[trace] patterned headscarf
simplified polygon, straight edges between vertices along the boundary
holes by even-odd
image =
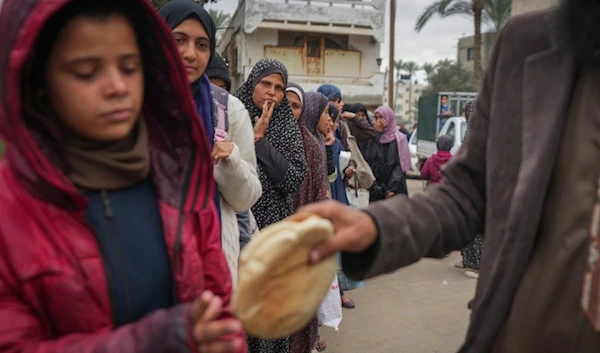
[[[381,106],[374,112],[381,114],[386,120],[387,124],[380,137],[380,143],[385,144],[396,141],[401,168],[405,172],[411,169],[410,151],[409,151],[407,138],[404,134],[399,132],[396,125],[395,115],[391,108],[385,106]]]
[[[303,138],[304,148],[304,152],[307,160],[308,174],[297,193],[294,196],[294,209],[312,203],[327,200],[328,183],[325,156],[325,146],[322,138],[316,129],[321,114],[328,102],[327,98],[320,93],[310,92],[303,95],[303,112],[298,121],[299,128]]]
[[[466,104],[464,108],[465,118],[467,121],[468,122],[470,121],[474,113],[474,111],[475,101],[471,101],[467,103]]]
[[[282,102],[275,108],[268,128],[265,134],[264,138],[269,145],[285,158],[289,165],[285,177],[275,185],[266,172],[266,166],[258,157],[258,171],[263,190],[262,196],[252,208],[253,213],[260,229],[291,215],[293,211],[292,194],[298,190],[307,174],[306,160],[304,154],[302,136],[292,112],[288,101],[284,94]],[[265,76],[275,73],[280,74],[286,84],[288,77],[286,67],[281,63],[273,59],[261,59],[256,64],[250,74],[248,79],[234,95],[245,105],[254,126],[256,117],[260,117],[262,113],[262,107],[257,107],[253,99],[254,88]]]
[[[237,91],[235,95],[245,106],[252,120],[252,124],[255,125],[254,117],[259,117],[262,113],[262,107],[257,107],[253,99],[254,90],[262,78],[272,74],[280,74],[282,77],[285,85],[287,86],[288,76],[286,67],[279,61],[267,58],[258,61],[251,72],[247,80]],[[284,119],[290,116],[293,120],[293,115],[288,101],[284,94],[282,102],[274,110],[272,120]]]
[[[300,123],[304,124],[307,128],[319,142],[321,148],[325,151],[325,146],[322,135],[316,130],[322,113],[328,105],[328,101],[327,97],[320,93],[316,92],[308,92],[305,97],[303,113],[299,119]]]

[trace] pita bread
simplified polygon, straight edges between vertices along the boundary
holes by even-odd
[[[239,261],[238,285],[232,299],[232,310],[250,335],[263,339],[277,339],[294,333],[305,327],[314,316],[330,287],[338,267],[335,254],[315,265],[309,265],[308,260],[310,251],[314,245],[326,240],[333,235],[333,225],[329,221],[316,216],[306,215],[297,215],[267,227],[243,249]]]

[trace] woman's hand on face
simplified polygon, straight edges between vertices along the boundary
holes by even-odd
[[[334,224],[334,236],[313,248],[310,254],[310,263],[318,263],[323,259],[340,251],[357,253],[362,252],[369,248],[377,240],[377,228],[372,218],[367,214],[361,211],[353,209],[333,200],[320,203],[314,204],[299,209],[298,213],[305,213],[319,216],[329,220]]]
[[[254,128],[254,132],[255,140],[264,137],[265,134],[269,126],[275,107],[275,103],[270,101],[266,101],[263,105],[262,113],[260,118],[256,117],[255,120],[256,122]]]
[[[335,136],[333,131],[331,130],[325,135],[324,142],[326,146],[332,146],[335,142]]]
[[[232,353],[237,351],[245,343],[238,338],[224,338],[224,336],[229,336],[238,333],[242,331],[241,323],[235,319],[218,319],[222,311],[222,299],[209,291],[205,291],[193,302],[191,312],[192,334],[198,346],[199,353]]]
[[[211,155],[215,164],[217,164],[221,159],[225,159],[229,158],[234,148],[234,144],[230,142],[216,142],[214,145]]]
[[[380,132],[382,132],[385,127],[385,119],[375,119],[375,123],[373,124],[373,128],[376,130]]]

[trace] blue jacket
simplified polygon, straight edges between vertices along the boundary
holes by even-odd
[[[173,296],[174,287],[170,263],[163,234],[163,228],[153,184],[147,180],[125,189],[113,191],[88,192],[90,202],[86,213],[87,219],[96,237],[101,250],[110,294],[115,327],[137,321],[147,314],[158,309],[171,307],[174,303]]]

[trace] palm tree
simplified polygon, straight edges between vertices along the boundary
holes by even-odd
[[[225,11],[213,9],[209,9],[208,12],[215,22],[217,29],[225,27],[228,23],[231,17],[230,14],[223,12]]]
[[[401,81],[401,71],[403,68],[403,63],[402,59],[398,59],[394,64],[396,75],[396,90],[394,98],[394,111],[396,111],[397,107],[397,102],[399,91],[399,85]]]
[[[436,12],[442,18],[455,15],[462,15],[473,16],[474,22],[474,76],[478,88],[480,85],[482,73],[481,50],[481,27],[483,16],[484,5],[489,0],[438,0],[426,8],[417,21],[414,29],[419,33]]]
[[[413,103],[412,94],[412,84],[413,80],[412,79],[413,75],[420,69],[418,64],[414,61],[411,61],[403,63],[402,67],[409,75],[409,110]]]
[[[422,65],[422,68],[425,72],[428,78],[428,79],[435,70],[435,64],[430,63],[426,63]]]
[[[501,30],[508,21],[511,15],[512,9],[512,0],[485,0],[484,15],[484,21],[489,25],[497,32]]]

